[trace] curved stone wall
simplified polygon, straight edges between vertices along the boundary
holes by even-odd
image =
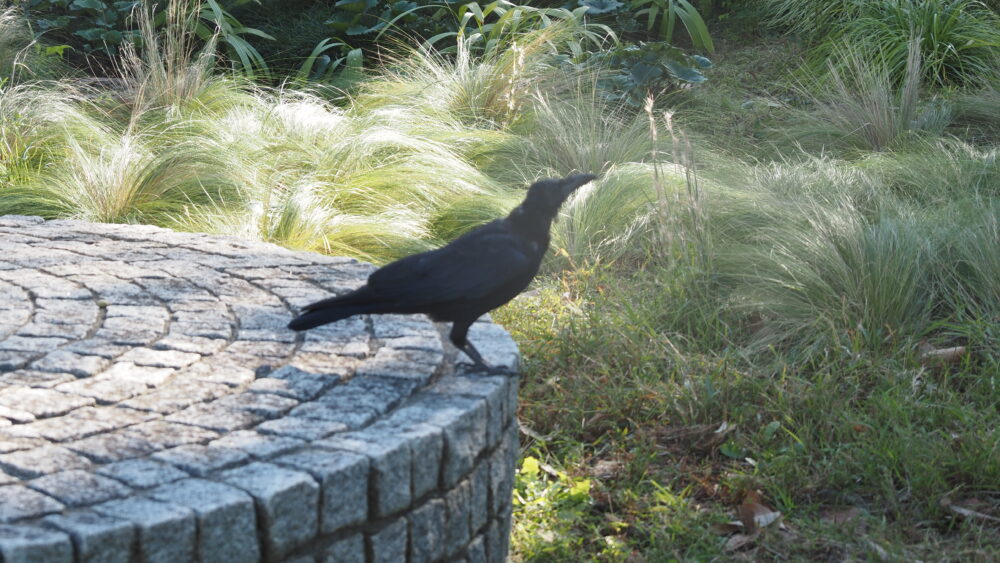
[[[387,315],[349,319],[297,335],[284,327],[294,311],[312,301],[359,286],[373,268],[357,262],[224,237],[181,233],[145,226],[96,224],[0,216],[0,560],[5,562],[224,561],[502,561],[506,558],[514,467],[517,458],[516,377],[476,375],[443,343],[441,329],[423,317]],[[495,324],[480,320],[469,335],[489,362],[517,371],[518,352],[510,337]]]

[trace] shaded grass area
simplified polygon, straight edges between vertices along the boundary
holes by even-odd
[[[721,53],[719,75],[703,87],[672,93],[644,113],[607,103],[595,89],[596,77],[554,56],[575,34],[573,26],[519,35],[517,50],[496,49],[479,58],[459,42],[456,57],[420,51],[362,82],[351,96],[301,88],[267,89],[216,74],[211,44],[197,51],[177,24],[160,36],[145,28],[147,51],[128,54],[117,90],[89,90],[76,83],[17,79],[0,89],[0,212],[140,223],[227,234],[380,262],[440,244],[511,209],[532,180],[586,170],[602,176],[567,202],[552,234],[554,248],[534,289],[495,314],[521,344],[526,367],[521,396],[524,456],[516,490],[514,552],[516,560],[880,559],[989,560],[999,556],[1000,410],[1000,208],[995,87],[927,91],[911,59],[912,80],[898,84],[848,50],[832,78],[789,76],[797,62],[795,45],[772,41]],[[721,526],[755,504],[783,514],[753,534]]]

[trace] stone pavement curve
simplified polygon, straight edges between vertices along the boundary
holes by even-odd
[[[284,328],[303,305],[360,286],[373,268],[367,264],[227,237],[180,233],[154,227],[0,216],[0,562],[297,562],[504,561],[507,553],[514,468],[517,458],[516,377],[477,375],[426,317],[388,315],[352,318],[299,334]],[[507,333],[486,318],[475,324],[469,336],[489,362],[516,372],[519,352]]]

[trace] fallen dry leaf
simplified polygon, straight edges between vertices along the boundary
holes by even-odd
[[[953,512],[965,518],[969,518],[994,522],[1000,522],[1000,517],[990,515],[970,507],[982,508],[988,504],[978,499],[967,499],[963,501],[954,502],[947,496],[942,498],[941,505]]]
[[[724,546],[724,551],[730,552],[738,550],[750,544],[752,544],[757,535],[735,534],[727,540]]]
[[[602,480],[610,480],[615,478],[620,474],[622,467],[622,463],[614,460],[601,460],[596,463],[592,469],[592,475],[596,478]]]
[[[769,526],[781,517],[781,513],[773,510],[762,504],[755,502],[745,502],[738,508],[738,515],[747,533],[753,535],[760,529]]]
[[[830,524],[844,524],[853,521],[862,515],[863,511],[856,507],[832,507],[822,511],[820,518],[822,522]]]
[[[937,349],[923,341],[918,348],[921,352],[920,356],[921,362],[925,364],[932,363],[956,363],[965,355],[967,350],[965,346],[960,346]]]
[[[552,477],[557,478],[559,477],[559,472],[550,465],[545,463],[539,463],[539,468]]]
[[[875,554],[880,560],[886,561],[890,559],[889,554],[885,549],[873,540],[868,540],[867,542],[869,546]]]

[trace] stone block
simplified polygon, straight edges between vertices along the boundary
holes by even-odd
[[[356,371],[356,375],[399,378],[420,384],[426,383],[443,360],[443,353],[425,350],[403,350],[383,347],[378,350],[374,356],[363,361]]]
[[[146,455],[161,448],[140,436],[132,435],[120,432],[95,435],[65,444],[67,448],[98,463],[109,463]]]
[[[66,533],[34,526],[21,526],[0,525],[0,559],[5,563],[73,563],[73,547],[69,537]]]
[[[470,327],[468,338],[491,367],[503,369],[513,375],[517,373],[520,368],[520,355],[517,345],[508,333],[500,326],[482,319]],[[464,365],[472,366],[474,362],[463,353],[459,353],[455,363],[460,366]]]
[[[249,458],[248,454],[238,449],[215,445],[188,444],[176,447],[153,454],[153,458],[170,464],[193,475],[203,477],[218,471],[239,465]]]
[[[298,405],[298,400],[269,393],[261,393],[243,392],[227,395],[215,401],[215,404],[226,406],[236,411],[248,412],[269,419],[279,418]]]
[[[149,348],[138,347],[130,350],[120,357],[119,361],[132,363],[139,366],[145,366],[159,368],[180,368],[185,367],[201,359],[201,355],[188,352],[183,352],[176,350],[160,350]]]
[[[256,430],[262,433],[294,438],[311,441],[317,440],[348,429],[347,425],[341,422],[287,416],[289,417],[268,421],[257,426]]]
[[[193,336],[180,337],[176,335],[170,335],[156,341],[151,347],[155,350],[161,350],[191,353],[207,356],[217,353],[225,347],[227,342],[225,339],[209,338]]]
[[[39,418],[58,416],[78,408],[95,404],[94,399],[61,392],[57,390],[21,387],[4,389],[0,397],[0,405],[28,412]]]
[[[456,555],[470,542],[470,522],[472,495],[472,488],[469,480],[464,480],[446,493],[444,498],[447,509],[447,521],[445,527],[444,550],[446,556],[451,557]]]
[[[129,563],[135,534],[134,526],[127,521],[87,511],[78,511],[46,517],[43,522],[48,526],[63,531],[71,537],[77,561],[81,563]]]
[[[438,488],[441,476],[444,437],[441,428],[418,422],[409,422],[398,419],[391,422],[376,422],[367,429],[371,432],[377,432],[399,436],[406,439],[409,443],[411,459],[410,467],[411,477],[411,490],[413,499],[419,499]]]
[[[68,416],[61,416],[41,420],[31,423],[14,426],[9,429],[9,434],[16,434],[28,437],[42,437],[47,440],[56,442],[77,439],[102,432],[110,429],[107,423],[96,421],[86,420]]]
[[[126,381],[109,378],[98,377],[77,380],[62,384],[55,387],[60,391],[90,398],[102,405],[113,405],[125,400],[138,396],[147,391],[148,387],[143,383],[132,381]]]
[[[219,355],[211,359],[195,364],[184,370],[184,376],[194,380],[222,384],[233,387],[243,386],[254,381],[256,376],[254,370],[248,368],[244,365],[239,365],[226,361],[221,360]]]
[[[165,420],[208,429],[218,432],[226,433],[241,429],[248,428],[267,419],[263,416],[246,410],[239,410],[234,407],[216,402],[194,404],[178,412],[167,416]]]
[[[340,377],[303,371],[292,366],[285,366],[272,372],[265,378],[259,378],[252,383],[248,390],[255,392],[271,393],[300,401],[312,400],[326,389],[340,382]]]
[[[0,467],[9,473],[25,479],[35,478],[62,470],[77,469],[83,469],[88,467],[92,464],[85,458],[61,446],[53,445],[45,445],[36,448],[18,451],[0,455]]]
[[[362,363],[354,357],[347,357],[343,350],[350,345],[344,344],[342,345],[327,343],[324,350],[315,352],[300,349],[298,353],[290,359],[289,365],[293,367],[307,372],[321,374],[346,380],[354,374],[357,367]]]
[[[471,489],[470,516],[470,529],[473,534],[477,534],[483,530],[487,524],[489,519],[492,515],[489,510],[489,489],[490,481],[489,464],[485,462],[481,462],[476,467],[469,478]]]
[[[79,354],[84,355],[98,356],[109,360],[118,356],[127,351],[130,347],[123,345],[114,343],[111,340],[93,337],[75,341],[65,345],[63,349]]]
[[[161,486],[151,491],[149,496],[162,501],[186,507],[194,511],[197,522],[197,559],[204,562],[222,561],[249,562],[259,561],[261,555],[256,530],[256,519],[253,499],[241,490],[225,484],[198,479],[185,479]]]
[[[261,462],[255,462],[245,466],[223,472],[219,476],[221,480],[250,494],[256,502],[259,523],[263,537],[266,559],[278,559],[285,557],[294,549],[315,537],[318,529],[319,486],[309,474]]]
[[[69,373],[78,377],[90,377],[104,370],[110,364],[109,360],[97,355],[84,355],[61,349],[50,352],[45,356],[31,364],[31,368],[40,371]]]
[[[290,416],[292,417],[324,421],[330,423],[339,423],[348,429],[355,430],[367,425],[373,421],[378,414],[374,411],[359,405],[349,406],[337,406],[317,401],[311,401],[298,406],[291,411]]]
[[[478,536],[468,545],[466,556],[468,563],[487,563],[486,545],[485,536]]]
[[[406,518],[400,518],[385,525],[381,530],[369,534],[366,539],[367,549],[370,555],[369,563],[397,563],[406,560],[408,537],[408,527]]]
[[[262,434],[252,430],[243,430],[226,433],[220,438],[209,443],[210,446],[218,446],[240,450],[257,459],[268,459],[300,448],[307,443],[303,440],[282,436]]]
[[[115,479],[135,488],[143,489],[190,477],[187,473],[168,464],[146,458],[141,459],[134,459],[112,463],[98,467],[96,472]]]
[[[388,516],[409,506],[411,499],[411,461],[409,445],[404,437],[396,435],[388,435],[376,432],[359,431],[343,433],[314,443],[314,445],[331,449],[351,451],[368,457],[371,465],[371,495],[372,503],[369,509],[374,516]]]
[[[144,439],[155,446],[157,450],[170,448],[181,445],[211,441],[219,437],[219,433],[206,429],[188,425],[161,420],[154,420],[129,427],[121,434],[133,436]]]
[[[276,458],[272,462],[294,469],[307,472],[321,485],[320,519],[320,532],[326,534],[332,533],[349,526],[364,523],[368,515],[368,493],[369,461],[367,457],[349,452],[318,449],[309,449]]]
[[[500,432],[509,418],[506,412],[508,405],[509,393],[508,388],[512,383],[516,386],[516,379],[506,376],[467,375],[457,374],[452,377],[443,378],[428,388],[427,392],[440,394],[449,397],[460,397],[481,398],[486,402],[487,412],[486,441],[486,448],[491,449],[496,446],[500,438]]]
[[[138,554],[143,562],[154,563],[174,563],[182,561],[193,561],[195,556],[196,532],[195,516],[192,509],[144,498],[133,497],[126,499],[116,500],[97,505],[92,508],[95,512],[131,522],[137,534]]]
[[[471,470],[477,457],[486,447],[487,410],[485,400],[462,397],[446,397],[434,394],[422,393],[414,397],[414,402],[392,413],[386,420],[390,422],[418,420],[441,428],[444,436],[443,483],[446,488],[452,487]]]
[[[408,516],[409,525],[410,555],[410,563],[424,563],[436,561],[443,558],[447,511],[445,501],[438,499],[431,499],[418,508],[410,512]]]
[[[82,470],[70,470],[51,474],[27,482],[27,486],[46,494],[71,507],[88,505],[126,496],[132,492],[130,488],[114,480]]]
[[[318,559],[323,563],[366,563],[365,544],[364,537],[361,533],[357,533],[332,543],[326,550],[323,556]]]
[[[0,487],[0,523],[8,523],[22,519],[38,517],[58,512],[64,509],[64,505],[48,496],[20,485],[13,484]]]
[[[196,403],[208,401],[230,393],[230,389],[227,385],[195,380],[176,380],[167,383],[141,396],[122,402],[120,406],[165,414],[171,414]]]
[[[176,369],[168,367],[159,367],[139,365],[135,363],[118,359],[113,366],[100,375],[100,379],[120,380],[118,381],[137,383],[149,386],[158,386],[164,383],[172,376],[177,373]]]
[[[516,422],[512,422],[507,427],[500,445],[490,456],[488,460],[490,475],[490,510],[492,514],[499,515],[510,511],[512,493],[514,484],[514,475],[519,454],[519,437]]]
[[[346,383],[334,386],[317,398],[318,402],[337,408],[348,410],[352,407],[363,407],[381,415],[397,405],[405,398],[409,396],[415,387],[413,382],[398,379],[357,375]]]
[[[491,521],[487,529],[486,540],[488,556],[490,563],[506,563],[509,546],[511,530],[511,515],[507,514]]]
[[[9,386],[15,387],[22,386],[41,388],[53,388],[61,384],[76,380],[77,378],[69,373],[57,372],[45,372],[23,369],[3,373],[5,367],[0,359],[0,386],[8,387]],[[4,352],[0,350],[0,358],[2,358]]]

